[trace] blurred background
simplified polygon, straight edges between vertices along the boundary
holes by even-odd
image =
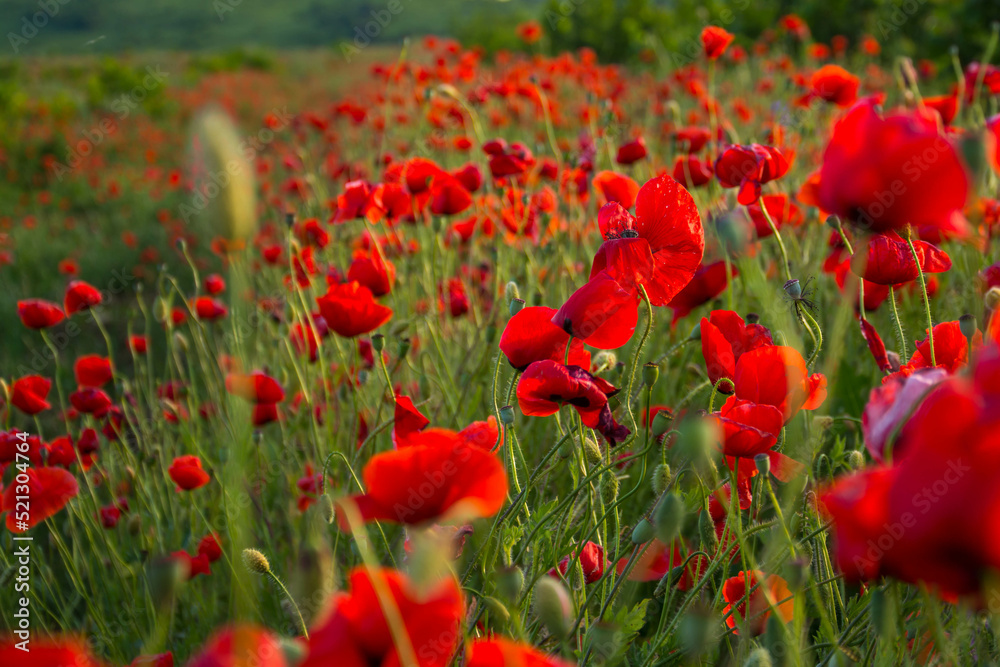
[[[356,40],[395,44],[405,36],[432,34],[456,38],[466,45],[478,44],[488,53],[527,48],[513,28],[532,19],[544,28],[545,38],[531,48],[552,52],[588,46],[605,62],[635,62],[648,48],[680,49],[691,26],[715,23],[750,40],[776,28],[780,17],[794,12],[811,27],[813,40],[828,43],[835,36],[844,36],[854,44],[867,35],[879,41],[887,55],[947,56],[949,47],[957,45],[965,61],[985,48],[992,22],[1000,18],[1000,5],[994,0],[788,0],[768,2],[744,0],[362,0],[142,0],[3,0],[0,4],[0,25],[15,43],[37,11],[48,14],[48,24],[16,51],[17,55],[116,53],[132,50],[222,50],[250,46],[279,49],[338,47]],[[390,18],[365,35],[365,25],[380,16]]]

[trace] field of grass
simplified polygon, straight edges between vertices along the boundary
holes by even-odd
[[[337,49],[43,58],[3,61],[0,87],[0,485],[0,665],[353,665],[988,664],[999,657],[997,447],[1000,266],[996,259],[1000,70],[882,60],[876,44],[816,45],[789,19],[772,40],[705,45],[685,66],[655,49],[638,68],[598,64],[588,50],[547,57],[500,53],[492,62],[448,39],[416,39],[403,47],[369,46],[347,61]]]

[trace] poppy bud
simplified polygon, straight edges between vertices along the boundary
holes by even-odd
[[[826,225],[835,231],[841,230],[841,222],[838,216],[834,215],[829,215],[825,221]]]
[[[746,324],[755,324],[759,323],[760,319],[759,314],[755,313],[748,313],[745,318]]]
[[[975,316],[970,314],[964,314],[959,319],[959,328],[968,341],[971,342],[975,334],[978,330],[977,323]]]
[[[816,469],[816,480],[824,480],[832,477],[832,467],[829,458],[824,454],[820,454],[817,460]]]
[[[689,340],[701,340],[700,321],[694,325],[689,334],[688,337]]]
[[[847,457],[847,463],[850,469],[855,470],[863,468],[865,464],[865,459],[863,453],[857,450],[852,450]]]
[[[584,441],[582,445],[587,460],[591,465],[598,466],[604,462],[604,457],[596,441],[588,437]]]
[[[558,452],[559,457],[562,459],[567,459],[571,457],[573,453],[574,449],[573,448],[574,444],[571,440],[567,440],[560,445]]]
[[[288,227],[294,226],[295,220],[295,213],[290,211],[285,213],[285,222]]]
[[[984,299],[985,307],[991,310],[995,310],[1000,304],[1000,287],[991,287],[986,293]]]
[[[754,462],[758,473],[766,477],[770,472],[770,459],[766,453],[759,453],[754,458]]]
[[[701,540],[701,549],[709,553],[714,553],[718,545],[718,538],[716,533],[715,526],[709,511],[705,507],[699,515],[698,527]]]
[[[652,431],[654,436],[659,437],[668,431],[673,418],[666,410],[661,410],[653,417],[652,424]]]
[[[383,334],[376,334],[371,337],[371,347],[377,354],[383,351],[385,343],[385,338]]]
[[[561,638],[568,633],[572,621],[573,609],[570,597],[564,585],[557,578],[545,576],[541,578],[535,586],[533,606],[534,611],[543,625],[554,637]]]
[[[487,596],[481,599],[489,614],[492,621],[498,626],[503,627],[507,625],[510,619],[510,614],[505,605],[494,597]]]
[[[411,347],[411,339],[404,337],[399,340],[398,355],[399,359],[404,359]]]
[[[672,472],[668,464],[664,463],[654,468],[652,475],[652,485],[654,493],[658,496],[664,493],[669,485],[672,478]]]
[[[266,557],[258,550],[250,548],[245,548],[242,553],[242,559],[246,567],[250,572],[263,575],[270,573],[270,565]]]
[[[616,475],[610,471],[606,471],[602,476],[601,489],[601,497],[605,505],[611,505],[617,498],[620,484]]]
[[[631,536],[631,542],[635,545],[643,544],[651,540],[654,534],[654,530],[652,525],[647,519],[643,518],[635,527]]]
[[[519,312],[525,307],[526,303],[523,299],[515,298],[510,301],[509,306],[509,312],[510,316],[514,316]]]
[[[813,418],[813,428],[821,432],[828,430],[833,424],[833,417],[822,415]]]
[[[766,648],[759,647],[751,651],[743,664],[743,667],[772,667],[773,663],[771,656]]]
[[[515,416],[513,406],[507,405],[500,408],[499,414],[501,423],[505,426],[509,426],[513,425]]]
[[[657,364],[651,362],[645,364],[643,367],[643,381],[646,386],[652,388],[656,383],[659,376],[659,368]]]
[[[654,511],[654,524],[656,536],[661,542],[669,545],[679,533],[684,519],[685,509],[683,500],[676,494],[671,493],[664,496]]]
[[[800,283],[798,279],[791,279],[786,282],[783,288],[787,295],[793,299],[801,298],[802,292]]]
[[[504,294],[511,300],[519,298],[519,289],[517,283],[514,281],[509,281],[505,287]]]
[[[498,568],[495,573],[495,579],[497,590],[505,599],[516,602],[520,596],[524,586],[524,574],[522,569],[516,566]]]
[[[599,351],[593,358],[593,367],[592,374],[596,374],[613,367],[617,364],[617,357],[615,353],[610,351]]]
[[[325,493],[320,496],[319,503],[321,513],[324,519],[328,524],[332,524],[336,516],[335,505],[330,495]]]

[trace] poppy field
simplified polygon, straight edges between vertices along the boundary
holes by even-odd
[[[804,20],[789,14],[757,40],[699,25],[684,54],[648,49],[634,67],[600,63],[592,50],[541,55],[542,23],[517,28],[524,51],[489,54],[445,37],[302,53],[24,60],[5,67],[0,102],[8,126],[0,148],[0,603],[0,665],[43,667],[354,667],[991,664],[1000,659],[1000,246],[1000,67],[992,65],[999,29],[984,52],[888,58],[877,39],[814,41]]]

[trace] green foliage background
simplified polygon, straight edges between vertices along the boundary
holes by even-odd
[[[488,51],[523,48],[513,31],[518,22],[533,19],[540,22],[548,35],[536,48],[553,51],[589,45],[604,61],[626,61],[636,58],[643,47],[655,46],[673,52],[690,43],[704,23],[722,25],[745,41],[754,39],[791,11],[807,19],[816,40],[826,42],[835,35],[845,35],[855,43],[865,33],[878,38],[888,54],[944,54],[956,44],[964,62],[979,56],[989,38],[991,24],[1000,18],[1000,5],[994,0],[783,0],[766,2],[699,0],[397,0],[402,10],[379,28],[372,42],[397,42],[407,35],[436,34],[482,45]],[[250,44],[274,48],[297,48],[339,44],[353,40],[376,15],[384,16],[390,0],[173,0],[7,0],[0,4],[0,23],[7,41],[22,34],[25,19],[43,11],[49,15],[46,25],[26,43],[18,43],[17,55],[158,49],[169,50],[222,50]]]

